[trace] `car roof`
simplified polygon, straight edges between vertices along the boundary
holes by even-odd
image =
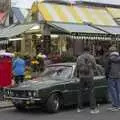
[[[59,63],[53,64],[48,65],[48,67],[53,66],[76,66],[76,62],[67,62],[63,63]],[[103,68],[102,65],[98,64],[97,63],[97,67],[99,67]]]
[[[48,65],[48,67],[51,66],[75,66],[77,64],[74,62],[68,62],[64,63],[59,63]]]

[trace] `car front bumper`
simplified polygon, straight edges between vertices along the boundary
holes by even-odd
[[[41,101],[41,98],[35,98],[31,97],[27,98],[13,97],[5,97],[5,99],[16,100],[31,101]]]
[[[30,106],[35,106],[39,104],[42,104],[42,99],[40,98],[35,98],[29,97],[31,98],[26,98],[12,97],[5,97],[5,99],[8,99],[12,101],[14,105],[19,104],[19,105]]]

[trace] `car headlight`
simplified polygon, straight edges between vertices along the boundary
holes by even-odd
[[[31,97],[32,96],[32,92],[28,92],[28,96]]]
[[[10,95],[11,91],[9,89],[7,92],[8,97]]]
[[[38,92],[36,91],[33,92],[33,97],[37,97],[38,96]]]

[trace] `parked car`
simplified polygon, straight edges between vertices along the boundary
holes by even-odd
[[[79,80],[79,79],[74,76],[75,69],[76,67],[76,63],[61,63],[59,64],[53,64],[48,66],[45,70],[40,76],[40,77],[33,80],[26,81],[22,83],[18,86],[14,87],[15,88],[6,89],[5,93],[6,99],[11,99],[15,107],[19,110],[24,109],[27,107],[35,105],[38,106],[44,106],[49,112],[53,112],[54,113],[59,111],[62,105],[63,106],[77,104],[77,95],[79,88],[78,84]],[[107,89],[106,82],[107,82],[104,75],[104,69],[99,65],[97,65],[97,69],[95,71],[94,82],[95,80],[95,86],[96,96],[97,100],[106,100],[107,98]],[[84,101],[87,102],[88,100],[87,92],[87,88],[85,88],[84,97]]]

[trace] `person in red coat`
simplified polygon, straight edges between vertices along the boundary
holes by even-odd
[[[1,88],[6,87],[11,85],[12,81],[12,59],[10,57],[6,56],[0,56],[0,86]]]

